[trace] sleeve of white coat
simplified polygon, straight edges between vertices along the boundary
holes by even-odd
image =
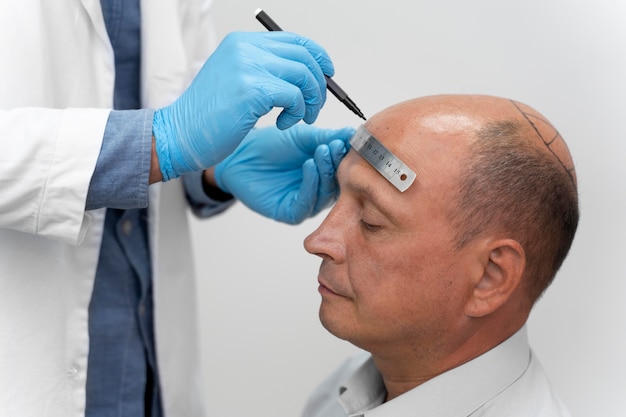
[[[85,202],[89,185],[101,147],[104,131],[110,110],[100,109],[70,109],[60,110],[36,108],[24,108],[6,111],[0,110],[0,228],[10,229],[54,239],[73,244],[81,242],[90,219],[85,210]]]

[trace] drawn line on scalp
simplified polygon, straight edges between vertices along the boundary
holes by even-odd
[[[522,115],[532,127],[535,131],[538,136],[546,146],[549,151],[556,159],[563,168],[569,177],[573,184],[576,188],[576,182],[574,179],[573,172],[575,171],[574,167],[568,168],[560,158],[556,154],[552,149],[551,146],[557,139],[561,137],[560,133],[548,121],[535,115],[529,114],[523,111],[519,105],[513,100],[509,100],[513,105]],[[555,130],[556,134],[550,141],[546,141],[544,137],[540,132],[535,123],[531,120],[531,116],[537,119],[542,121],[550,126]]]

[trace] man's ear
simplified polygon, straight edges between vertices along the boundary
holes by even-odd
[[[499,239],[484,243],[481,249],[479,260],[481,267],[476,270],[483,273],[477,273],[471,296],[466,306],[466,314],[471,317],[482,317],[492,313],[497,310],[508,301],[516,289],[520,286],[526,263],[525,251],[519,243],[512,239]]]

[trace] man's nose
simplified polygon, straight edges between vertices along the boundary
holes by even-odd
[[[338,201],[318,228],[305,238],[304,243],[305,250],[310,253],[326,259],[331,259],[341,263],[345,257],[345,248],[343,235],[346,224],[341,212],[342,207]]]

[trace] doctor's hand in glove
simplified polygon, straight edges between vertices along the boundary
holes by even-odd
[[[324,75],[333,76],[334,69],[330,58],[322,47],[310,39],[288,32],[254,33],[237,32],[229,34],[205,63],[186,91],[173,104],[155,111],[153,122],[153,133],[160,170],[165,181],[192,171],[199,171],[213,166],[232,153],[260,118],[275,107],[283,108],[275,123],[279,129],[286,129],[303,119],[307,123],[313,123],[326,99],[326,83]]]
[[[338,165],[347,152],[349,140],[355,131],[349,127],[341,129],[324,129],[300,124],[285,130],[280,130],[273,127],[252,130],[233,153],[214,168],[205,172],[205,180],[209,183],[214,183],[223,191],[231,194],[257,213],[288,224],[296,224],[324,209],[336,200],[338,189],[335,176]]]

